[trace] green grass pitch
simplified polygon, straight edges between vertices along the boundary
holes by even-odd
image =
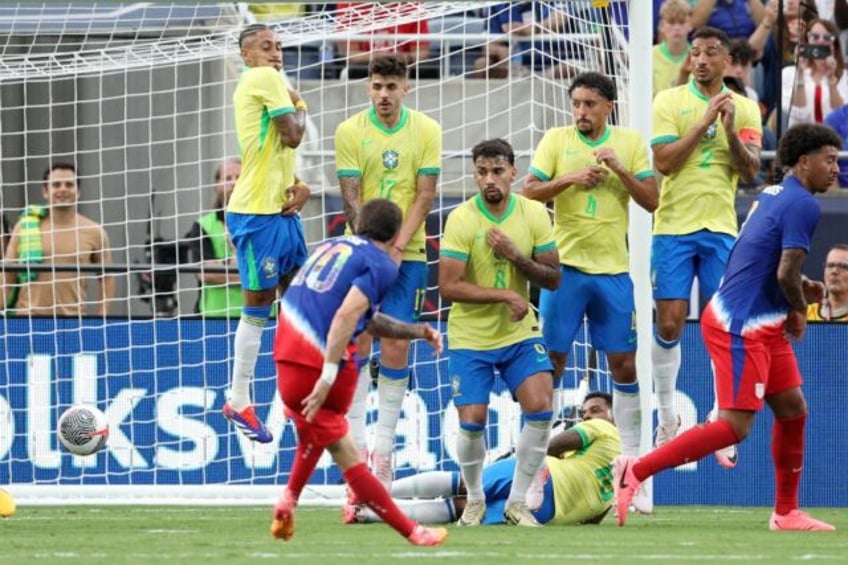
[[[625,528],[618,528],[611,516],[600,526],[548,527],[533,530],[504,526],[464,529],[451,526],[448,541],[439,548],[419,548],[411,546],[383,524],[342,526],[338,508],[298,508],[295,538],[286,543],[269,538],[270,507],[103,507],[72,506],[68,507],[20,507],[14,517],[0,521],[0,562],[18,565],[34,563],[45,564],[180,563],[210,565],[218,563],[236,564],[283,563],[334,565],[366,565],[424,560],[434,563],[452,562],[465,564],[546,563],[743,563],[848,563],[848,512],[844,509],[818,509],[811,513],[838,526],[835,533],[770,532],[766,527],[770,509],[729,507],[659,507],[652,517],[633,515]]]

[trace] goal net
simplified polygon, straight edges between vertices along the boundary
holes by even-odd
[[[632,81],[627,2],[578,0],[566,2],[535,2],[538,16],[546,21],[523,40],[490,31],[489,18],[498,12],[494,2],[373,3],[330,11],[322,4],[63,4],[13,4],[0,7],[0,210],[5,220],[4,242],[32,205],[45,204],[44,172],[55,163],[74,163],[78,180],[78,212],[104,228],[108,253],[93,253],[79,231],[52,231],[39,260],[20,252],[3,263],[4,287],[36,288],[59,302],[61,294],[49,280],[71,281],[80,298],[78,309],[8,310],[0,323],[0,481],[28,501],[187,501],[233,499],[268,502],[287,478],[294,450],[294,431],[283,415],[270,354],[274,324],[266,328],[253,392],[259,415],[274,432],[275,441],[265,446],[247,441],[220,415],[232,366],[236,302],[221,317],[197,313],[201,242],[193,225],[215,209],[218,166],[238,154],[231,99],[242,67],[236,40],[241,26],[259,20],[275,28],[284,44],[284,75],[309,105],[308,133],[298,152],[298,174],[314,192],[302,216],[310,246],[340,231],[344,222],[333,160],[333,134],[338,123],[369,105],[360,68],[343,60],[348,47],[362,42],[388,49],[415,44],[421,49],[406,104],[436,119],[443,127],[444,150],[438,197],[427,223],[430,284],[425,303],[425,320],[443,327],[447,310],[435,287],[439,237],[447,212],[476,192],[469,163],[470,147],[484,139],[502,137],[514,145],[521,173],[528,171],[531,153],[547,128],[570,123],[568,73],[598,69],[615,79],[620,94],[614,118],[621,125],[633,124],[628,102],[634,89],[650,90],[650,80]],[[397,476],[433,469],[456,469],[453,453],[457,419],[451,401],[446,357],[435,359],[427,347],[412,344],[412,379],[397,435]],[[94,404],[106,412],[111,428],[108,450],[83,459],[62,451],[54,432],[59,416],[70,404]],[[606,368],[580,335],[557,393],[564,417],[575,402],[580,380],[591,377],[591,389],[611,390]],[[521,424],[518,406],[500,388],[492,395],[488,439],[490,460],[512,449]],[[337,496],[342,477],[325,454],[308,489],[316,501]],[[493,42],[508,50],[511,57],[501,64],[484,57]],[[72,241],[80,253],[50,255]],[[115,292],[104,311],[100,295],[112,285]],[[371,394],[369,423],[376,418],[376,390]],[[219,267],[215,283],[225,289],[227,272]]]

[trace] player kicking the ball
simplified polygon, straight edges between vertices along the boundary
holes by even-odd
[[[376,336],[403,339],[425,339],[439,354],[442,349],[441,334],[431,326],[403,323],[378,312],[377,308],[398,275],[398,264],[389,256],[403,220],[399,206],[385,199],[374,199],[361,208],[356,235],[330,239],[319,245],[295,278],[280,303],[279,323],[274,344],[274,357],[277,365],[278,387],[288,417],[295,423],[298,439],[296,452],[288,483],[275,508],[271,532],[273,537],[288,540],[294,535],[294,511],[301,493],[326,447],[340,469],[346,482],[357,498],[415,546],[433,546],[441,544],[448,534],[445,528],[425,528],[403,514],[379,480],[369,470],[350,433],[346,416],[357,386],[360,361],[355,343],[358,335],[366,331]]]

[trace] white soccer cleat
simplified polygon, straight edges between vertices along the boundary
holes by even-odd
[[[482,525],[487,509],[485,500],[468,500],[462,515],[457,522],[457,526],[464,527],[472,527]]]
[[[719,465],[728,470],[735,468],[738,462],[738,452],[737,445],[734,444],[715,451],[714,454]],[[717,419],[717,410],[711,410],[706,421],[712,422]]]
[[[672,440],[677,434],[681,426],[681,421],[678,415],[676,425],[668,426],[660,424],[656,427],[655,446],[658,448]]]
[[[541,527],[541,525],[529,509],[526,503],[522,502],[514,502],[508,504],[504,511],[504,519],[509,524],[524,527]]]

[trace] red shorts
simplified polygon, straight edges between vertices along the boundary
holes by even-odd
[[[355,393],[358,376],[357,363],[353,361],[346,362],[340,369],[336,380],[329,392],[326,401],[311,423],[307,422],[302,413],[302,402],[311,392],[321,373],[321,369],[284,361],[276,361],[278,390],[286,409],[286,415],[295,422],[299,441],[313,444],[323,448],[343,438],[348,433],[348,425],[346,417]]]
[[[729,333],[717,320],[709,305],[704,311],[701,320],[702,336],[714,367],[718,408],[725,410],[762,410],[764,398],[802,385],[802,379],[791,344],[783,335],[783,328],[768,328],[761,331],[755,331],[743,336]]]

